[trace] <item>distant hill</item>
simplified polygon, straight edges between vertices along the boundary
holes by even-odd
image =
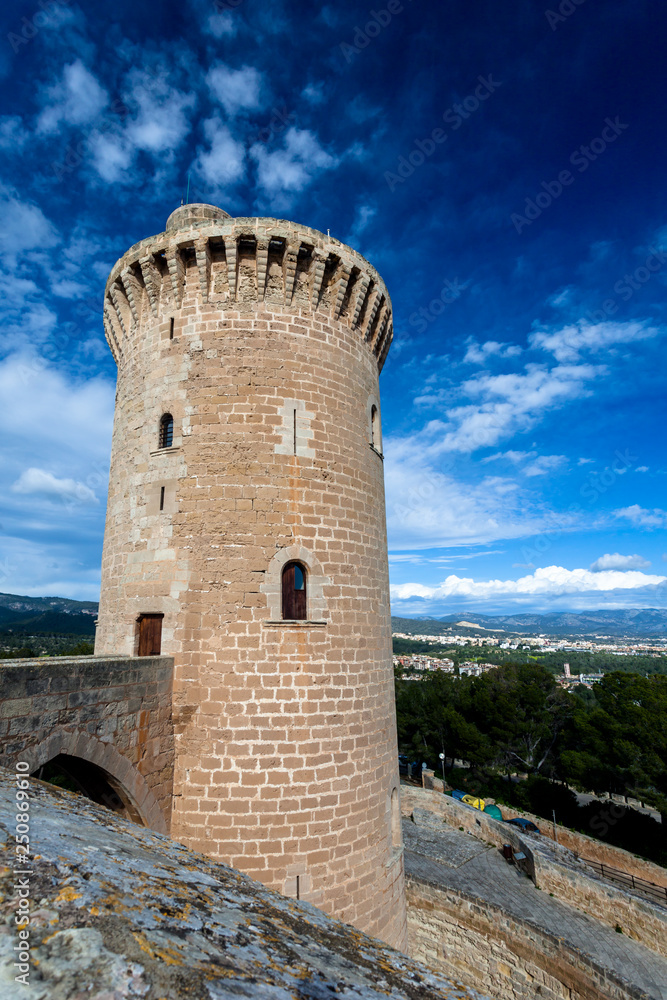
[[[54,597],[29,597],[0,593],[0,632],[16,635],[36,635],[42,633],[50,633],[87,636],[94,636],[98,606],[97,602],[86,602]]]
[[[631,609],[627,610],[602,610],[578,613],[558,612],[543,614],[522,613],[509,615],[490,616],[469,611],[437,618],[406,618],[392,617],[392,631],[415,635],[430,634],[434,635],[469,634],[482,629],[510,634],[539,634],[568,637],[577,636],[584,637],[601,636],[637,638],[667,636],[667,610],[657,609]]]

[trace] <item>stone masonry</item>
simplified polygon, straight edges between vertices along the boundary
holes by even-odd
[[[18,761],[27,762],[32,773],[62,754],[100,767],[123,804],[125,815],[160,832],[169,831],[173,786],[174,747],[171,708],[173,661],[169,657],[116,658],[92,656],[0,661],[0,763],[11,768]]]
[[[369,263],[348,247],[312,229],[277,219],[232,218],[213,206],[186,205],[171,214],[164,233],[134,245],[113,268],[105,291],[104,318],[108,342],[119,368],[96,654],[133,656],[137,651],[139,615],[162,614],[162,652],[174,657],[175,778],[171,831],[175,838],[401,948],[407,943],[400,825],[382,456],[379,432],[379,375],[392,339],[391,303],[383,281]],[[292,559],[306,567],[308,612],[305,620],[281,620],[281,570]],[[158,427],[164,414],[173,416],[172,446],[159,448]]]

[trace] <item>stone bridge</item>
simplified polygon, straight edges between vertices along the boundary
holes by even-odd
[[[81,793],[146,827],[165,833],[169,833],[173,787],[174,739],[172,716],[173,658],[165,656],[123,657],[88,657],[0,660],[0,764],[13,770],[17,761],[27,762],[31,774]]]

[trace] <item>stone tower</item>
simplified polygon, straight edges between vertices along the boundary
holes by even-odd
[[[313,229],[272,218],[233,218],[214,206],[190,204],[171,213],[164,233],[137,243],[114,265],[105,290],[104,323],[118,378],[96,654],[173,655],[176,761],[171,836],[226,862],[286,894],[298,896],[400,948],[406,944],[378,377],[392,339],[392,307],[384,283],[371,265],[354,250]]]

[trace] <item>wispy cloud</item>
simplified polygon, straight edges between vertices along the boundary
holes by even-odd
[[[618,553],[611,553],[601,556],[591,564],[590,569],[594,572],[601,572],[609,570],[618,570],[622,571],[631,570],[643,570],[651,567],[651,562],[636,554],[632,555],[622,555]]]
[[[557,329],[538,330],[529,337],[531,347],[551,352],[560,363],[577,362],[584,352],[596,353],[617,345],[627,344],[656,337],[661,334],[661,330],[645,321],[609,322],[594,324],[582,320],[578,323]]]
[[[667,511],[658,508],[650,509],[646,509],[637,504],[633,505],[613,511],[614,516],[618,518],[628,520],[635,526],[649,529],[667,526]]]
[[[102,110],[107,106],[109,99],[108,93],[95,76],[79,59],[64,67],[61,80],[47,89],[43,96],[43,108],[37,120],[37,130],[41,133],[55,133],[63,122],[71,126],[85,125],[95,120]]]

